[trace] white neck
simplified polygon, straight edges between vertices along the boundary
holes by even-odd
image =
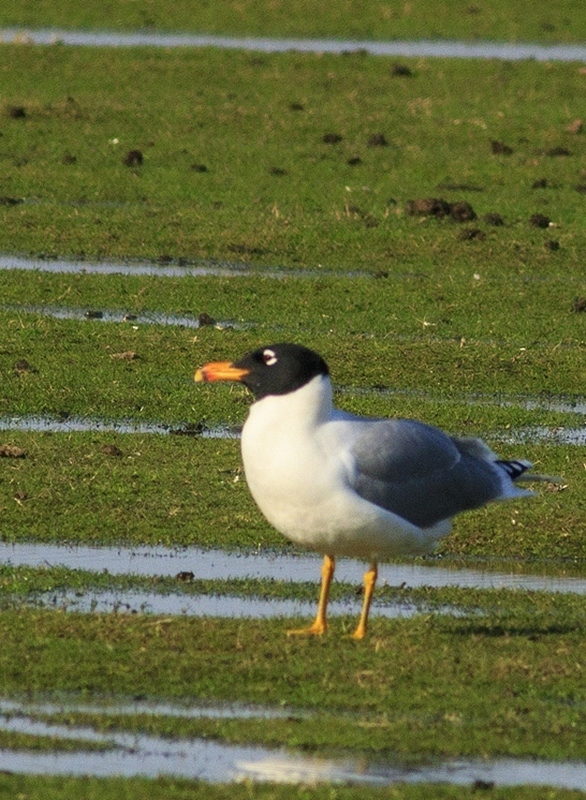
[[[245,427],[253,427],[274,428],[283,430],[289,427],[312,427],[326,421],[332,414],[332,389],[329,377],[324,375],[318,375],[301,388],[293,392],[280,395],[268,395],[257,401],[251,406]]]

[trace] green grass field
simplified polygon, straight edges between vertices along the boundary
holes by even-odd
[[[405,3],[392,0],[383,3],[372,0],[347,0],[325,7],[314,0],[293,0],[287,3],[252,0],[205,3],[185,0],[165,5],[131,0],[112,0],[98,4],[71,4],[64,0],[22,0],[17,5],[4,3],[0,10],[0,25],[7,26],[75,28],[129,30],[136,29],[182,31],[205,33],[259,35],[389,39],[406,38],[487,39],[515,41],[583,42],[586,31],[583,9],[577,0],[558,0],[556,6],[519,0],[515,2],[478,0],[473,5],[466,1]]]
[[[356,413],[417,417],[457,434],[480,434],[505,457],[529,457],[543,473],[562,476],[565,488],[541,484],[533,500],[492,507],[461,517],[440,550],[445,559],[471,565],[507,558],[527,572],[585,575],[585,447],[531,439],[531,430],[583,428],[586,277],[583,264],[586,134],[581,132],[585,75],[581,64],[413,59],[386,59],[355,53],[338,56],[167,49],[90,49],[2,44],[0,51],[0,253],[126,263],[249,265],[250,276],[159,277],[0,271],[0,418],[33,416],[216,426],[242,424],[251,400],[241,388],[193,385],[193,370],[210,359],[234,359],[253,347],[281,340],[299,341],[320,351],[331,365],[339,405]],[[187,701],[240,701],[292,709],[291,720],[190,720],[70,716],[73,721],[103,727],[296,748],[313,753],[407,758],[515,756],[585,760],[583,597],[499,590],[380,588],[380,600],[414,602],[422,612],[410,620],[373,619],[371,636],[360,645],[342,637],[354,620],[339,618],[320,642],[284,638],[290,622],[68,613],[34,606],[50,592],[114,589],[311,599],[317,592],[317,570],[304,584],[210,579],[177,587],[177,581],[3,565],[0,569],[0,694],[10,697],[140,697]],[[25,458],[0,458],[0,537],[7,542],[291,549],[262,518],[245,488],[237,441],[168,435],[0,430],[0,443],[22,447]],[[67,4],[0,4],[0,25],[186,30],[212,33],[386,38],[429,37],[582,43],[586,17],[579,3],[513,4],[343,3],[318,11],[311,3],[274,4]],[[0,774],[0,797],[280,798],[471,798],[479,787],[399,786],[386,789],[201,784],[178,780],[39,778]],[[187,327],[54,318],[38,307],[211,317],[226,326]],[[413,202],[432,198],[468,202],[464,215],[412,214]],[[70,747],[67,741],[2,733],[0,748]],[[569,790],[496,788],[491,797],[570,798]],[[356,587],[340,584],[333,597],[350,597]],[[457,609],[458,617],[433,613],[445,606]]]
[[[265,55],[215,50],[104,50],[6,45],[4,70],[3,166],[0,246],[3,250],[83,257],[211,258],[278,266],[361,270],[392,275],[410,273],[465,279],[471,288],[475,272],[484,280],[505,276],[514,281],[563,275],[570,299],[581,273],[584,137],[565,130],[580,114],[584,78],[578,65],[420,59],[411,65],[412,77],[393,75],[393,60],[369,56]],[[407,214],[408,202],[429,196],[470,203],[477,218],[464,223]],[[536,213],[548,218],[553,226],[543,229],[529,223]],[[141,166],[126,166],[128,152],[141,151]],[[500,142],[514,151],[508,155],[494,154],[492,142]],[[322,141],[331,135],[341,137],[337,144]]]

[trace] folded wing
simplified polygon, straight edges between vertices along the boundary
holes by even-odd
[[[398,515],[419,527],[430,527],[463,511],[480,507],[492,500],[525,492],[515,489],[507,473],[498,466],[496,455],[479,439],[450,437],[434,427],[412,420],[364,420],[353,431],[351,450],[355,470],[351,480],[354,490],[363,498]]]

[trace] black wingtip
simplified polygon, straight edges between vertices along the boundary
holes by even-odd
[[[511,480],[515,481],[531,468],[532,464],[528,461],[514,460],[496,460],[494,463],[504,470]]]

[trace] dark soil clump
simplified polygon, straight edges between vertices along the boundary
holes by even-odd
[[[392,77],[412,77],[413,73],[411,69],[407,65],[399,63],[395,63],[390,69],[390,73]]]
[[[477,216],[472,206],[466,201],[461,201],[449,202],[441,198],[419,198],[421,199],[407,201],[405,209],[408,216],[431,216],[439,219],[448,216],[458,222],[464,222],[474,220]]]
[[[384,147],[388,146],[388,142],[385,136],[381,133],[377,133],[370,136],[368,140],[368,147]]]
[[[458,238],[463,241],[481,241],[486,238],[486,234],[481,230],[477,228],[469,228],[471,229],[466,229],[460,232]]]
[[[532,215],[529,221],[532,226],[545,229],[550,225],[551,220],[546,216],[540,213],[535,213],[537,214]]]
[[[143,162],[143,156],[142,151],[135,149],[129,151],[124,158],[123,161],[124,164],[129,167],[134,167],[141,166]]]
[[[442,218],[450,214],[450,204],[446,201],[440,198],[423,198],[419,199],[406,201],[406,213],[410,216],[432,216],[438,218]]]
[[[7,116],[13,119],[23,119],[27,117],[26,109],[22,106],[8,106],[6,110]]]
[[[502,217],[499,213],[495,212],[491,212],[484,215],[483,220],[486,224],[497,226],[504,226],[504,221]]]
[[[322,138],[322,142],[328,144],[336,144],[342,141],[343,137],[339,134],[333,133],[326,133]]]
[[[573,155],[568,149],[560,146],[547,149],[544,154],[549,157],[565,157]]]
[[[470,221],[476,219],[476,213],[470,204],[466,201],[457,201],[450,204],[450,214],[455,221],[462,222]]]
[[[111,444],[104,444],[101,449],[104,454],[109,456],[116,457],[121,457],[123,454],[122,450],[118,446]]]
[[[497,140],[491,140],[491,150],[493,154],[498,155],[511,155],[515,151],[511,147],[504,143]]]

